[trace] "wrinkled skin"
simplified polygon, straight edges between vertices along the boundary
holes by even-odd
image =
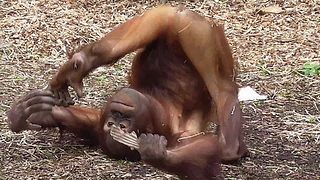
[[[31,116],[35,117],[39,114],[46,114],[51,112],[53,108],[57,103],[56,103],[54,98],[53,97],[53,93],[49,91],[43,91],[35,90],[30,92],[25,96],[12,105],[12,109],[8,112],[8,119],[9,119],[8,123],[11,130],[17,132],[24,130],[40,130],[42,127],[42,125],[46,127],[50,127],[50,124],[45,124],[45,122],[41,120],[36,118],[33,118],[27,119]],[[55,126],[54,124],[53,127]]]
[[[167,148],[167,139],[163,136],[161,136],[157,134],[153,134],[147,133],[149,134],[141,134],[139,138],[139,151],[141,154],[142,158],[144,161],[152,163],[152,161],[160,162],[164,162],[168,156],[167,155],[166,146]]]

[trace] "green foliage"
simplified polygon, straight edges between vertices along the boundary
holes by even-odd
[[[264,104],[264,101],[256,100],[252,102],[254,103],[253,104],[257,105],[261,105]]]
[[[306,64],[302,66],[302,69],[297,71],[297,72],[306,76],[312,76],[319,75],[320,73],[320,65],[314,64],[309,63],[311,62],[307,62]]]
[[[24,78],[17,75],[15,75],[15,79],[18,80],[24,80]]]
[[[88,94],[92,93],[93,92],[92,89],[87,89],[84,91]]]
[[[114,66],[116,69],[123,70],[123,67],[119,65],[117,65]]]
[[[263,60],[260,60],[260,65],[259,63],[258,67],[263,68],[263,67],[265,63]]]
[[[263,73],[266,75],[270,74],[270,73],[267,69],[263,69]]]
[[[103,81],[108,82],[109,80],[108,81],[108,76],[104,75],[103,75],[99,77],[98,78],[99,81]]]
[[[258,65],[259,69],[260,67],[261,69],[263,73],[263,74],[267,75],[271,73],[265,68],[264,69],[265,62],[262,60],[260,60],[260,64]]]
[[[310,122],[315,122],[316,118],[314,117],[313,116],[310,120]]]

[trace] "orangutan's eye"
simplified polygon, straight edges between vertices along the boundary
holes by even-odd
[[[121,129],[125,129],[126,127],[124,124],[120,123],[120,127]]]
[[[110,127],[115,123],[113,122],[109,122],[111,121],[107,122],[108,127]]]

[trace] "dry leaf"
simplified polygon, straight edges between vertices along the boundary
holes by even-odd
[[[259,10],[258,9],[258,14],[262,15],[268,13],[272,13],[277,14],[282,12],[283,11],[282,8],[281,8],[278,6],[268,6],[270,7],[263,8]]]

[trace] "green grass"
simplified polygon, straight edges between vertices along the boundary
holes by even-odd
[[[306,64],[301,67],[303,68],[295,72],[302,74],[306,76],[315,76],[320,74],[320,65],[316,64],[311,64],[311,62],[307,62]]]
[[[99,77],[98,78],[99,81],[103,81],[108,82],[109,81],[108,76],[104,75],[103,75]]]

